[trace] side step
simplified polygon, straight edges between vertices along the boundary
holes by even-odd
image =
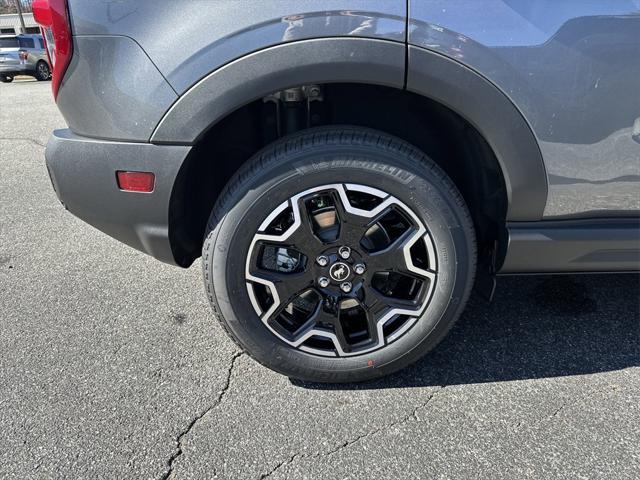
[[[620,272],[640,271],[640,218],[630,217],[611,219],[590,219],[526,222],[512,222],[507,225],[509,233],[509,245],[505,260],[498,274],[536,273]]]

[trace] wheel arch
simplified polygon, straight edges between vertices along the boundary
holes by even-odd
[[[411,94],[439,104],[455,113],[476,129],[495,157],[505,184],[507,205],[504,221],[540,220],[546,202],[547,188],[546,174],[537,141],[524,117],[505,94],[485,78],[454,60],[424,49],[411,47],[409,51],[410,68],[405,72],[405,46],[396,42],[358,38],[323,38],[288,43],[264,49],[236,60],[210,74],[184,94],[165,115],[156,128],[151,139],[153,143],[195,145],[194,152],[234,114],[261,102],[262,97],[287,88],[311,83],[326,84],[346,83],[379,86]],[[179,203],[189,187],[183,181],[176,185],[173,197]],[[180,215],[170,211],[170,224],[181,221]],[[250,119],[246,118],[236,126],[242,129]],[[194,257],[190,255],[180,263],[190,263]],[[197,248],[192,237],[190,250]],[[209,163],[221,164],[210,157]],[[185,241],[174,238],[173,244]],[[210,169],[217,172],[218,168],[211,165]],[[182,180],[188,173],[186,168]],[[222,176],[221,172],[212,175]]]
[[[268,94],[288,88],[311,83],[366,83],[403,88],[405,79],[405,45],[397,42],[377,39],[339,37],[335,38],[318,38],[287,43],[263,49],[235,60],[209,74],[193,86],[174,103],[159,123],[151,137],[151,143],[194,144],[218,122],[237,109]]]
[[[460,115],[476,128],[492,149],[502,169],[506,185],[508,198],[507,221],[536,221],[542,218],[548,195],[548,181],[542,154],[535,134],[524,116],[507,95],[494,84],[475,71],[450,58],[424,48],[408,46],[407,90],[437,101]]]

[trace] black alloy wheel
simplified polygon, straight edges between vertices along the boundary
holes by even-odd
[[[407,332],[426,307],[437,278],[437,262],[431,236],[415,213],[396,198],[378,189],[356,184],[337,184],[316,187],[295,195],[272,212],[255,235],[249,252],[246,276],[249,297],[255,310],[266,326],[281,340],[308,353],[326,356],[344,356],[359,355],[381,348]]]

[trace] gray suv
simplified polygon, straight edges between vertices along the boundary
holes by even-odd
[[[51,76],[51,72],[43,38],[41,35],[29,34],[21,34],[19,35],[0,35],[0,82],[5,83],[11,82],[15,76],[21,75],[32,76],[40,81],[49,80]]]
[[[164,262],[187,268],[201,255],[206,293],[217,317],[231,338],[257,361],[292,378],[324,382],[360,381],[391,373],[421,358],[443,338],[464,309],[472,288],[491,298],[497,275],[640,271],[640,2],[636,0],[585,1],[581,0],[405,0],[243,1],[239,0],[197,1],[35,1],[34,11],[53,54],[53,92],[69,129],[54,131],[46,150],[46,162],[56,194],[68,210],[109,235]]]

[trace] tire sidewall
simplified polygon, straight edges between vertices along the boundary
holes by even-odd
[[[208,257],[216,304],[234,337],[260,362],[277,371],[296,378],[329,381],[360,380],[388,374],[414,361],[436,345],[459,314],[459,307],[466,301],[475,263],[470,257],[473,248],[468,217],[447,191],[447,180],[437,167],[430,168],[395,152],[363,146],[345,145],[324,145],[314,149],[289,154],[251,178],[218,208],[217,237],[213,245],[214,253]],[[429,304],[423,315],[409,331],[391,344],[372,352],[354,357],[326,358],[294,349],[275,336],[262,322],[252,307],[247,291],[244,273],[246,258],[251,241],[259,226],[270,212],[297,193],[321,185],[336,183],[337,178],[380,189],[402,201],[418,215],[427,227],[434,241],[438,259],[436,284]]]

